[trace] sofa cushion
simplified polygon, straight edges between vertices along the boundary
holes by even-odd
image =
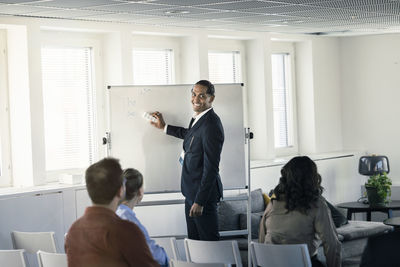
[[[346,217],[337,209],[330,203],[327,200],[326,203],[328,207],[330,210],[332,218],[336,228],[337,228],[348,223],[348,221]]]
[[[226,231],[239,230],[240,228],[240,223],[239,216],[241,213],[245,213],[247,209],[247,200],[230,200],[226,201],[221,201],[218,208],[218,213],[219,231]]]
[[[258,238],[260,222],[264,212],[257,212],[251,214],[251,233],[252,239],[254,239]],[[241,213],[239,217],[240,225],[240,229],[247,229],[247,214],[245,213]]]
[[[239,230],[244,228],[240,228],[240,214],[246,214],[247,210],[247,200],[224,200],[220,202],[218,210],[219,230],[224,231]],[[257,189],[251,192],[251,202],[252,212],[264,212],[265,207],[264,200],[261,189]],[[238,196],[245,195],[246,194],[242,194]],[[258,226],[257,229],[258,232]]]
[[[251,192],[251,203],[252,213],[263,212],[264,212],[265,208],[265,204],[263,195],[261,189],[257,189]]]
[[[349,221],[349,223],[338,228],[337,229],[337,233],[343,236],[345,241],[367,237],[378,234],[384,233],[393,229],[393,227],[384,224],[380,222],[360,221]]]

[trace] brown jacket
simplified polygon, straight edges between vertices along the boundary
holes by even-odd
[[[74,223],[69,230],[66,238],[65,249],[67,255],[69,267],[126,267],[130,266],[151,267],[160,265],[154,260],[145,240],[144,236],[140,229],[134,223],[121,219],[112,211],[106,208],[100,207],[87,207],[85,214]]]
[[[306,214],[296,211],[287,212],[285,205],[285,201],[272,200],[268,205],[260,222],[259,243],[286,244],[307,244],[309,252],[311,257],[317,254],[317,250],[321,242],[324,248],[324,252],[328,267],[336,267],[341,266],[341,244],[337,237],[337,232],[330,213],[324,198],[320,196],[313,208],[309,209]]]

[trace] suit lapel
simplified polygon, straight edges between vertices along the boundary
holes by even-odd
[[[207,119],[213,111],[213,109],[210,110],[199,119],[189,130],[189,133],[193,131],[196,131]]]

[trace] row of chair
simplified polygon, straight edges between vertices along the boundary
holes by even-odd
[[[179,252],[177,241],[174,237],[169,238],[154,238],[156,242],[164,248],[171,261],[171,266],[177,267],[202,266],[200,265],[190,265],[191,263],[206,264],[220,264],[220,266],[229,265],[234,265],[238,267],[242,267],[242,263],[237,242],[235,240],[215,241],[203,241],[184,239],[184,254]],[[56,247],[55,237],[53,232],[12,232],[11,234],[14,250],[0,250],[0,266],[25,266],[25,252],[29,254],[34,254],[37,258],[39,267],[58,266],[67,266],[67,258],[65,254],[60,254]],[[263,244],[252,242],[250,246],[252,261],[255,266],[299,266],[310,267],[311,263],[307,247],[305,244],[295,245],[277,245]],[[12,262],[16,264],[9,264]]]
[[[176,239],[172,237],[168,245],[167,239],[156,241],[164,247],[168,255],[174,255],[175,256],[170,258],[175,260],[175,265],[170,264],[175,267],[196,266],[198,265],[189,265],[187,262],[191,262],[207,264],[213,264],[220,263],[228,265],[234,265],[238,267],[242,267],[242,263],[237,241],[233,240],[219,241],[202,241],[186,239],[184,241],[187,263],[183,262],[178,252]],[[250,246],[251,258],[254,266],[263,266],[286,267],[296,266],[301,267],[311,267],[311,260],[309,254],[307,244],[273,245],[275,244],[263,244],[255,242],[251,242]],[[170,254],[170,251],[176,251]]]
[[[17,267],[28,267],[25,253],[25,249],[16,249],[14,250],[0,250],[0,266]],[[53,253],[45,252],[40,250],[36,253],[37,256],[39,267],[68,267],[66,254],[62,253]]]

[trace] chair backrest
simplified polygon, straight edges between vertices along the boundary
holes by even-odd
[[[182,259],[178,250],[177,246],[177,242],[175,237],[160,237],[158,238],[152,238],[157,244],[164,248],[165,251],[170,259],[178,260],[182,260]]]
[[[13,231],[11,234],[14,249],[25,249],[26,253],[36,254],[36,252],[40,250],[48,252],[56,253],[57,251],[56,245],[55,236],[54,232],[23,232]]]
[[[17,249],[19,250],[0,250],[0,266],[15,267],[27,267],[24,252],[26,251],[22,249]]]
[[[242,267],[242,264],[240,255],[238,245],[236,240],[210,241],[201,241],[197,240],[185,239],[184,241],[187,261],[191,262],[202,263],[215,263],[234,264],[238,267]]]
[[[68,267],[67,258],[66,254],[62,253],[52,253],[46,252],[39,250],[37,253],[38,260],[39,264],[39,267]]]
[[[170,263],[170,267],[225,267],[226,265],[222,263],[198,263],[181,261],[171,260]]]
[[[299,267],[311,267],[311,262],[309,252],[306,244],[266,244],[251,242],[250,247],[252,260],[254,265],[263,267],[267,266],[282,267],[290,267],[294,266]]]

